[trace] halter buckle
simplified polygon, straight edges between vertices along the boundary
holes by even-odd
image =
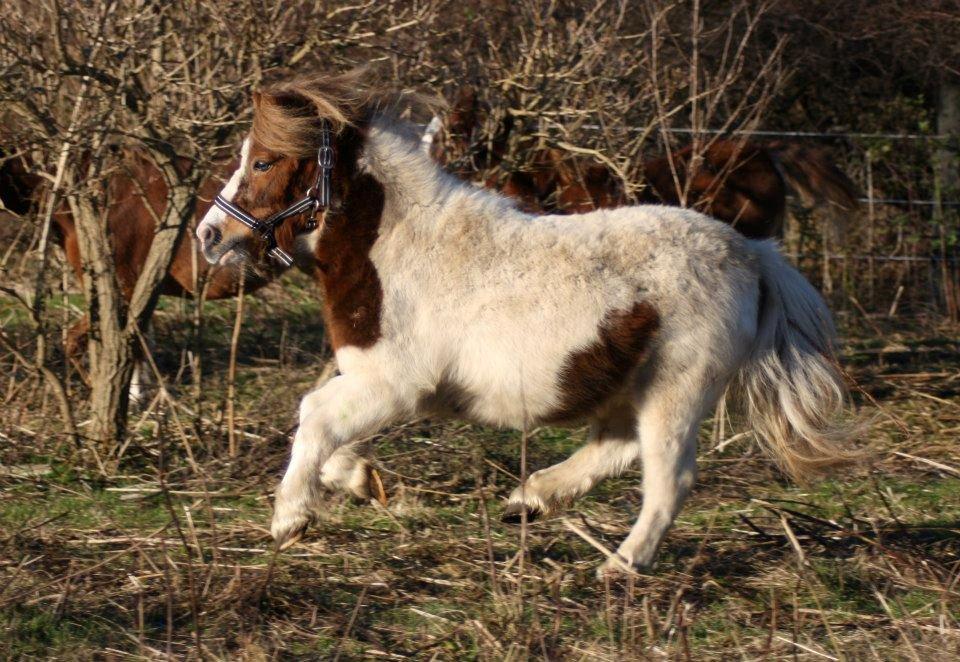
[[[318,149],[317,158],[318,166],[323,169],[332,169],[334,158],[334,149],[329,145],[324,144]]]

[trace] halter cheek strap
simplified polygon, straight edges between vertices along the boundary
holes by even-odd
[[[321,123],[320,145],[317,154],[317,174],[316,181],[303,198],[284,209],[264,219],[259,219],[219,194],[213,200],[214,205],[258,234],[267,246],[267,253],[285,267],[293,266],[293,258],[278,246],[274,232],[286,219],[309,211],[306,227],[308,232],[317,228],[317,213],[330,207],[331,189],[331,178],[334,165],[334,150],[332,146],[330,123],[324,119]]]

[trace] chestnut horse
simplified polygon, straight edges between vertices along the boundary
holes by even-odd
[[[367,499],[371,492],[369,464],[361,445],[384,427],[417,416],[451,415],[489,425],[521,427],[591,423],[591,441],[565,461],[534,473],[509,496],[506,516],[548,514],[642,459],[644,503],[634,528],[601,569],[612,571],[648,566],[694,482],[697,431],[727,388],[742,403],[762,445],[794,477],[848,460],[844,381],[833,356],[831,315],[813,287],[781,256],[773,242],[751,240],[697,211],[651,204],[570,215],[531,216],[498,192],[478,188],[449,175],[421,149],[418,132],[399,118],[397,97],[366,84],[361,71],[338,77],[304,77],[255,93],[253,128],[243,144],[240,165],[196,231],[208,262],[263,262],[271,244],[310,262],[324,301],[324,319],[341,374],[304,396],[289,465],[276,494],[272,533],[281,550],[298,540],[322,505],[323,488],[343,489]],[[321,201],[316,192],[326,184],[331,192],[317,224],[295,211]],[[273,239],[264,220],[290,213]]]
[[[643,185],[635,195],[637,202],[691,207],[732,225],[743,234],[754,239],[780,237],[788,189],[797,192],[806,204],[827,204],[847,213],[857,209],[859,193],[855,184],[838,169],[823,150],[780,142],[762,143],[716,138],[703,142],[696,165],[691,167],[692,145],[674,151],[670,155],[642,162]],[[497,173],[487,176],[484,183],[518,199],[527,211],[576,213],[621,206],[630,201],[621,178],[607,165],[554,148],[536,149],[524,165],[506,168],[504,158],[512,125],[504,121],[492,128],[492,136],[486,141],[478,136],[489,115],[471,87],[459,91],[445,124],[436,125],[427,142],[432,155],[442,163],[449,163],[456,174],[467,177],[497,168]]]
[[[163,216],[168,202],[168,186],[160,170],[145,153],[137,150],[126,150],[121,166],[106,182],[108,203],[106,214],[118,283],[124,298],[129,302],[151,247],[157,219]],[[210,267],[199,253],[189,235],[185,233],[177,242],[169,269],[160,286],[160,294],[175,296],[193,295],[196,282],[205,288],[205,298],[213,300],[236,296],[239,288],[241,269],[236,265]],[[0,188],[3,205],[18,215],[29,213],[35,207],[44,191],[43,179],[32,172],[26,159],[13,157],[5,159],[0,167]],[[64,204],[53,215],[52,237],[61,247],[79,282],[83,273],[76,226],[72,213]],[[86,315],[69,328],[65,350],[74,359],[82,353],[89,328],[89,319]],[[275,264],[258,272],[247,270],[244,279],[244,291],[251,292],[262,287],[280,272]],[[220,183],[211,176],[200,187],[195,216],[198,221],[204,216]],[[148,380],[149,376],[138,364],[132,383],[131,398],[138,400],[141,383]]]

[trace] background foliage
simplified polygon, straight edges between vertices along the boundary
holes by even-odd
[[[958,599],[960,484],[957,312],[957,117],[960,99],[960,4],[949,0],[809,2],[447,0],[364,2],[12,1],[0,18],[0,143],[5,157],[26,152],[46,185],[35,210],[2,212],[0,333],[0,656],[15,658],[611,659],[928,659],[960,654]],[[232,154],[250,118],[249,92],[264,80],[314,68],[334,71],[370,62],[387,82],[452,99],[469,84],[490,113],[476,140],[490,139],[504,122],[514,127],[506,167],[521,167],[535,148],[547,144],[598,158],[637,186],[640,159],[724,131],[804,132],[791,138],[825,146],[873,202],[848,219],[794,205],[787,248],[830,300],[842,327],[843,353],[859,404],[878,418],[866,444],[876,461],[865,470],[802,489],[786,482],[730,419],[718,416],[702,430],[699,486],[668,539],[656,573],[621,584],[596,584],[592,571],[602,556],[581,534],[612,548],[639,510],[638,472],[607,482],[564,517],[533,526],[522,535],[497,521],[501,502],[519,476],[520,434],[451,423],[418,422],[386,431],[377,441],[377,457],[391,501],[386,508],[331,498],[330,510],[310,536],[289,553],[273,558],[267,532],[272,488],[282,469],[299,397],[312,386],[327,359],[317,288],[295,273],[247,301],[229,390],[230,346],[236,303],[145,298],[137,314],[154,318],[159,391],[143,409],[131,412],[114,442],[91,433],[88,384],[60,350],[64,328],[98,296],[74,281],[43,229],[59,204],[87,205],[93,219],[107,202],[106,179],[122,165],[122,149],[146,149],[160,166],[189,158],[190,169],[166,171],[175,192],[191,192],[216,161]],[[531,469],[555,462],[586,438],[583,430],[537,429],[526,434]],[[182,194],[169,220],[174,231],[188,222],[191,196]],[[76,422],[76,444],[58,404],[58,383]],[[124,320],[131,310],[116,302],[115,319]],[[231,432],[241,453],[227,452]]]

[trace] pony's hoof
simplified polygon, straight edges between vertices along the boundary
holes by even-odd
[[[271,527],[271,533],[274,540],[278,551],[283,551],[291,547],[301,539],[309,526],[311,521],[310,517],[298,516],[292,518],[278,517],[275,514]]]
[[[386,506],[388,501],[382,480],[379,473],[368,460],[350,455],[346,453],[336,454],[325,463],[321,471],[321,482],[324,487],[335,492],[345,492],[360,503],[364,503],[375,500]]]
[[[527,518],[527,522],[533,522],[540,518],[543,513],[541,509],[517,502],[508,503],[501,517],[501,522],[512,524],[520,524],[522,521],[522,513],[526,510]]]
[[[368,499],[373,499],[384,506],[388,506],[388,498],[382,480],[378,471],[373,467],[368,465],[367,469],[368,477]]]
[[[618,553],[615,553],[599,566],[596,571],[596,578],[601,581],[621,579],[630,576],[639,576],[649,570],[649,567],[637,564],[631,563]]]

